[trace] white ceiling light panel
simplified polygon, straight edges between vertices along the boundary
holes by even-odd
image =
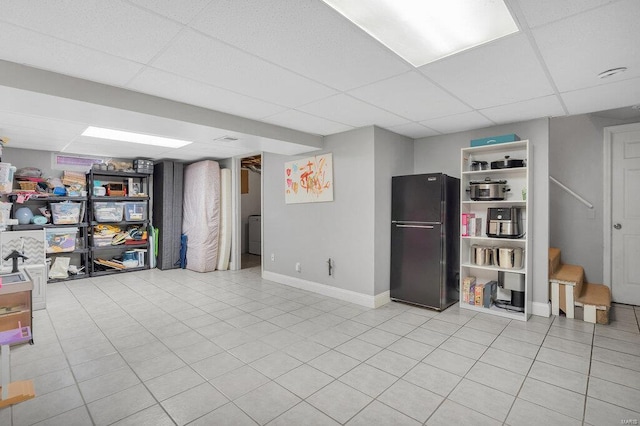
[[[370,0],[366,2],[347,0],[322,0],[414,66],[418,67],[447,56],[490,41],[518,31],[518,28],[503,0]]]
[[[191,144],[192,142],[188,141],[162,137],[158,136],[139,133],[136,133],[111,129],[90,126],[81,134],[84,136],[95,138],[119,141],[138,144],[158,146],[170,148],[179,148]]]

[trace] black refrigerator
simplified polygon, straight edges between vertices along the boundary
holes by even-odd
[[[460,183],[460,179],[441,173],[426,174],[392,177],[391,267],[390,280],[390,296],[392,300],[410,303],[438,310],[442,310],[459,300]]]

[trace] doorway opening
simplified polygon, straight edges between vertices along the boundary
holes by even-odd
[[[262,155],[252,155],[254,156],[245,157],[240,160],[240,215],[241,269],[254,268],[260,268],[262,264],[262,224],[261,216],[262,204],[262,190],[261,173]]]

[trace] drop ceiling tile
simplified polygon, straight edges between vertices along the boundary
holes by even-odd
[[[470,111],[471,108],[428,81],[417,72],[411,72],[363,87],[349,91],[349,94],[364,101],[397,114],[412,121],[419,121]]]
[[[465,113],[453,115],[425,121],[420,123],[440,133],[445,134],[481,128],[487,127],[496,124],[491,121],[477,112],[474,111]]]
[[[218,147],[240,148],[245,150],[245,153],[266,152],[284,155],[293,155],[320,150],[321,148],[316,148],[305,145],[279,140],[249,135],[234,135],[240,138],[236,141],[215,140],[214,144]]]
[[[412,68],[392,52],[321,1],[277,0],[248,0],[229,2],[213,1],[191,26],[203,32],[250,53],[339,90],[346,90],[364,85],[408,71]]]
[[[152,68],[146,68],[129,83],[126,87],[133,90],[181,102],[252,119],[259,119],[286,110],[287,108],[213,86]]]
[[[142,68],[140,64],[62,40],[9,24],[3,24],[2,29],[2,37],[0,37],[0,58],[9,61],[80,78],[116,86],[122,86]]]
[[[497,124],[503,124],[521,121],[525,121],[545,117],[556,117],[565,115],[562,105],[555,95],[538,98],[509,105],[505,105],[484,109],[479,111],[484,115]]]
[[[227,158],[246,154],[253,151],[240,147],[233,147],[217,146],[213,143],[208,145],[204,144],[193,144],[182,148],[166,150],[157,154],[156,157],[169,157],[177,159],[189,160],[193,160],[209,158]]]
[[[23,139],[24,143],[20,146],[13,146],[13,148],[19,148],[33,150],[45,151],[56,152],[60,152],[64,147],[68,145],[69,141],[57,140],[48,140],[36,139],[32,140],[28,139]]]
[[[39,131],[52,137],[70,138],[77,136],[83,132],[86,127],[85,123],[72,122],[44,117],[17,113],[10,111],[4,111],[0,110],[0,131],[5,128],[9,128],[30,129],[35,131]]]
[[[196,17],[211,0],[192,0],[186,1],[164,0],[128,0],[131,2],[166,17],[180,22],[184,24],[188,23]]]
[[[608,83],[612,80],[633,78],[640,76],[640,35],[640,2],[636,0],[623,0],[534,30],[533,34],[542,56],[559,91],[564,92]],[[623,66],[629,68],[625,73],[605,79],[598,79],[597,75],[605,70]]]
[[[432,129],[426,127],[418,123],[410,123],[402,125],[385,128],[386,129],[401,135],[416,139],[440,134],[440,133]]]
[[[563,93],[561,95],[571,115],[594,112],[599,111],[638,104],[640,100],[640,78],[635,78],[604,85]]]
[[[60,134],[50,136],[43,130],[18,127],[8,127],[3,122],[0,131],[0,136],[5,136],[9,138],[8,148],[31,149],[36,149],[50,151],[58,151],[65,147],[76,135],[69,135],[65,136]]]
[[[297,109],[311,114],[337,122],[343,123],[355,127],[361,127],[369,125],[377,125],[382,127],[399,125],[409,123],[408,120],[344,94],[341,94],[320,100],[298,108]]]
[[[335,94],[334,90],[222,43],[192,31],[184,31],[167,50],[153,62],[154,67],[219,87],[279,105],[293,107],[311,102]]]
[[[556,21],[612,2],[616,0],[521,0],[518,1],[529,27],[533,28],[547,23]]]
[[[352,129],[353,127],[344,124],[338,123],[298,111],[294,110],[287,110],[264,119],[261,121],[313,134],[322,135],[328,135],[345,131]]]
[[[420,71],[441,86],[474,108],[479,109],[511,103],[552,94],[553,90],[526,36],[522,33],[502,38],[494,42],[450,56],[439,61],[421,67]]]
[[[183,27],[167,19],[140,9],[120,0],[103,1],[99,0],[52,0],[35,4],[31,2],[14,1],[2,3],[2,13],[0,17],[4,22],[10,23],[87,47],[139,62],[146,63],[165,47]]]

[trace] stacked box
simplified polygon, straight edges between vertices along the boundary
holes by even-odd
[[[485,138],[475,139],[471,140],[470,146],[473,147],[489,145],[518,141],[521,139],[515,134],[506,134],[504,135],[494,136]]]
[[[481,236],[482,222],[482,218],[470,218],[468,221],[468,236],[474,237]]]
[[[475,289],[474,295],[475,299],[475,303],[473,303],[477,306],[483,306],[483,296],[484,284],[476,284]]]
[[[50,253],[73,252],[76,247],[76,236],[78,232],[78,228],[46,228],[45,232],[47,245],[46,252]]]
[[[93,241],[93,246],[96,247],[101,247],[110,246],[112,245],[113,235],[107,235],[103,236],[95,235],[92,237]]]
[[[60,203],[51,203],[52,220],[54,224],[58,225],[75,224],[79,223],[81,207],[81,203],[71,202],[64,202]]]
[[[463,296],[462,299],[463,303],[470,303],[470,297],[472,285],[475,285],[475,277],[471,276],[468,276],[463,279],[462,287],[462,292]]]
[[[135,159],[133,162],[134,170],[138,173],[149,174],[153,174],[153,161],[151,160],[139,159]]]
[[[147,219],[147,207],[146,202],[124,202],[124,215],[126,221],[142,221]]]
[[[461,216],[461,236],[470,236],[469,227],[470,222],[475,218],[475,214],[473,213],[462,213]]]
[[[97,222],[118,222],[122,221],[123,217],[123,203],[111,202],[93,202],[93,209],[94,217]]]

